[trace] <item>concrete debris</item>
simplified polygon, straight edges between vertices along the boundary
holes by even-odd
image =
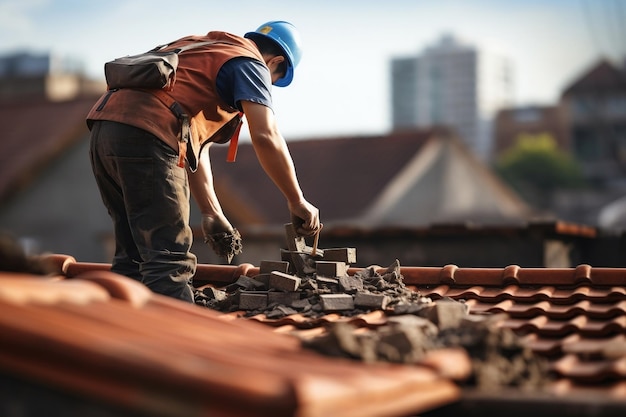
[[[353,276],[348,274],[350,264],[356,261],[356,251],[352,248],[327,249],[311,251],[302,238],[296,237],[292,227],[286,225],[288,250],[281,249],[281,261],[262,261],[259,275],[252,278],[243,276],[224,290],[206,288],[195,292],[195,303],[223,312],[242,311],[244,318],[264,314],[268,320],[278,320],[286,316],[298,314],[308,319],[317,319],[331,312],[347,318],[375,311],[383,311],[386,316],[385,324],[364,330],[346,321],[328,323],[326,332],[319,336],[302,338],[303,346],[327,355],[371,362],[387,362],[424,365],[437,368],[441,374],[451,376],[460,383],[484,389],[512,386],[539,390],[548,380],[546,364],[525,348],[515,334],[498,326],[503,315],[473,315],[465,303],[447,298],[435,302],[406,287],[401,274],[400,262],[396,260],[385,269],[373,266],[359,269]]]
[[[245,316],[249,317],[259,314],[270,314],[275,318],[281,318],[280,313],[273,310],[280,306],[288,307],[309,318],[318,318],[329,312],[340,312],[345,316],[352,316],[378,310],[384,310],[393,315],[396,308],[404,314],[408,311],[417,311],[432,304],[431,300],[405,287],[400,274],[400,264],[397,260],[382,273],[377,272],[378,268],[372,267],[361,270],[352,276],[347,275],[347,267],[344,261],[333,262],[323,261],[321,269],[322,274],[317,273],[317,261],[304,259],[305,263],[311,265],[310,274],[303,274],[291,265],[287,272],[273,271],[268,274],[264,272],[252,278],[243,276],[226,287],[226,296],[216,297],[206,290],[195,292],[195,303],[224,312],[245,311]],[[263,305],[260,295],[265,292],[267,304]]]

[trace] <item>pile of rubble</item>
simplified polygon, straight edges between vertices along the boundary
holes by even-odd
[[[461,349],[471,364],[471,371],[458,374],[457,381],[485,388],[511,386],[538,388],[547,381],[547,372],[543,361],[533,355],[529,349],[524,347],[515,334],[497,326],[503,315],[471,315],[467,306],[462,302],[449,299],[434,301],[405,286],[398,259],[385,269],[375,266],[360,269],[353,275],[348,274],[348,267],[356,262],[356,250],[352,248],[327,249],[323,250],[307,246],[303,238],[297,236],[290,223],[286,226],[288,250],[281,250],[281,261],[263,261],[260,265],[260,273],[254,277],[241,276],[237,281],[221,289],[208,286],[195,292],[196,304],[224,312],[242,311],[245,318],[262,314],[269,320],[297,314],[312,320],[331,313],[349,317],[382,310],[387,318],[385,324],[371,329],[360,329],[346,321],[329,323],[325,335],[301,340],[304,346],[327,355],[345,357],[370,362],[423,363],[430,353],[444,349]]]

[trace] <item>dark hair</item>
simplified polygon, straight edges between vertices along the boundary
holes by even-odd
[[[282,56],[284,60],[278,68],[278,72],[279,71],[285,74],[287,70],[288,60],[283,49],[278,43],[271,39],[265,36],[250,36],[250,39],[254,41],[258,48],[261,54],[265,54],[278,56]]]

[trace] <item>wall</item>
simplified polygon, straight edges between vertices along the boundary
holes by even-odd
[[[89,140],[86,135],[80,141],[47,167],[32,185],[0,208],[0,229],[8,231],[17,237],[26,240],[33,251],[58,253],[70,255],[83,262],[110,262],[106,245],[106,241],[112,229],[110,220],[101,200],[91,169],[88,153]]]

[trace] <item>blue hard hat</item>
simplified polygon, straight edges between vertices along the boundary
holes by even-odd
[[[243,36],[254,40],[255,37],[266,37],[276,42],[284,52],[287,59],[287,69],[285,75],[274,83],[276,86],[283,87],[287,86],[292,82],[295,68],[300,62],[302,54],[301,40],[300,35],[295,26],[288,22],[284,21],[270,21],[260,26],[256,31],[247,33]]]

